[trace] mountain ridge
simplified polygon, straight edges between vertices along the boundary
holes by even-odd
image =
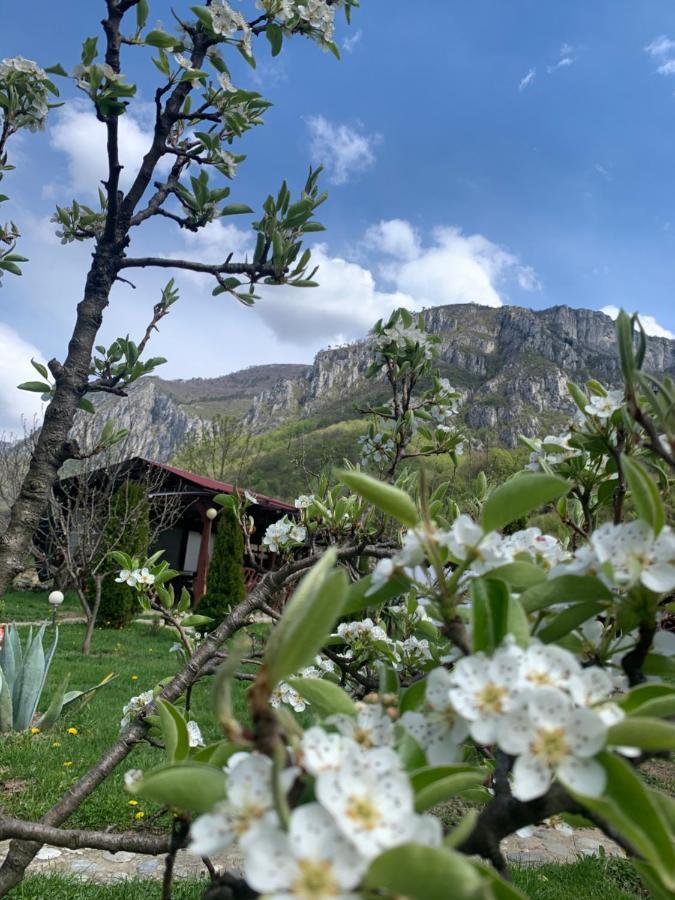
[[[562,424],[572,408],[567,389],[568,380],[584,381],[591,377],[615,386],[620,380],[613,321],[603,313],[561,305],[541,310],[512,306],[493,308],[470,303],[428,308],[422,312],[427,329],[440,337],[439,369],[463,395],[463,417],[476,439],[513,447],[519,434],[540,435]],[[366,381],[365,374],[369,361],[368,338],[347,345],[321,350],[311,364],[272,364],[255,366],[219,377],[171,380],[155,376],[144,378],[131,387],[127,399],[102,398],[97,405],[100,412],[130,430],[129,451],[164,461],[174,458],[185,438],[199,436],[215,414],[234,415],[245,420],[254,432],[261,435],[292,423],[306,423],[310,429],[358,417],[355,406],[383,392],[383,387]],[[656,372],[675,371],[675,339],[650,337],[646,368]],[[85,419],[80,415],[73,433],[81,439]]]

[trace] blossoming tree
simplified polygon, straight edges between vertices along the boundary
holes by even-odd
[[[102,0],[104,42],[100,51],[96,36],[85,39],[79,64],[46,68],[16,56],[0,63],[0,179],[10,171],[8,144],[17,131],[43,128],[52,96],[59,94],[51,78],[69,79],[88,100],[106,134],[107,170],[96,209],[75,201],[68,207],[57,207],[53,220],[62,242],[91,242],[92,258],[65,360],[34,365],[40,378],[21,387],[42,394],[48,406],[24,484],[12,508],[9,526],[0,538],[0,592],[21,567],[60,465],[83,452],[68,437],[77,408],[93,409],[89,397],[101,392],[124,396],[126,386],[164,361],[160,358],[142,359],[150,338],[178,296],[170,280],[153,309],[146,332],[137,343],[121,337],[108,348],[95,343],[114,283],[127,282],[137,269],[180,270],[200,273],[212,277],[214,295],[225,294],[249,306],[255,301],[257,284],[313,286],[309,251],[302,248],[303,235],[323,229],[313,214],[326,197],[318,188],[319,171],[311,171],[300,196],[293,199],[286,183],[265,199],[260,215],[252,222],[255,248],[251,259],[238,259],[224,246],[220,263],[165,257],[133,256],[134,236],[150,222],[160,219],[168,226],[196,232],[217,218],[254,214],[248,204],[230,201],[230,182],[244,158],[237,147],[248,132],[262,125],[269,102],[256,92],[232,83],[228,61],[235,52],[255,66],[255,40],[266,36],[275,57],[289,38],[302,36],[337,54],[332,32],[338,8],[349,16],[357,0],[263,0],[249,8],[249,17],[223,0],[213,0],[177,13],[174,33],[147,26],[151,10],[148,0]],[[120,121],[135,98],[136,86],[125,78],[125,55],[150,51],[159,76],[155,93],[153,133],[145,154],[126,191],[121,188]],[[13,223],[0,227],[0,273],[17,276],[26,260],[15,252],[20,228]]]

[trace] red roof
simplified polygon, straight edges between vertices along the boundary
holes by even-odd
[[[221,482],[174,467],[151,459],[143,458],[146,463],[163,469],[184,480],[210,491],[229,494],[243,493],[243,489],[238,489],[232,484]],[[283,501],[252,491],[248,491],[261,505],[286,511],[296,511],[295,507]]]

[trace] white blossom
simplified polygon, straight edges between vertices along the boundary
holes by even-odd
[[[457,713],[449,699],[452,677],[447,670],[439,667],[430,672],[427,679],[425,693],[425,708],[423,712],[406,710],[401,717],[401,723],[425,752],[430,765],[441,765],[456,762],[460,756],[460,744],[468,735],[467,723]]]
[[[297,509],[307,509],[311,506],[315,499],[314,495],[300,495],[295,499],[294,504]]]
[[[193,822],[191,829],[191,842],[187,850],[198,856],[209,856],[226,848],[237,838],[243,846],[252,827],[263,820],[274,821],[275,817],[273,811],[274,803],[272,783],[272,762],[269,757],[254,753],[238,753],[230,758],[224,774],[227,799],[217,804],[211,812],[200,816]],[[284,790],[289,788],[296,775],[296,769],[286,769],[282,774]]]
[[[394,740],[394,730],[393,723],[379,704],[361,705],[355,717],[344,714],[334,714],[327,719],[328,723],[335,725],[341,734],[362,747],[368,748],[391,745]]]
[[[198,722],[191,720],[187,722],[187,726],[189,745],[192,748],[204,747],[205,745]]]
[[[665,593],[675,588],[675,535],[669,526],[665,526],[656,538],[649,524],[640,520],[616,525],[605,523],[592,534],[590,543],[599,564],[609,572],[617,585],[621,586],[634,584],[639,581],[647,588],[658,593]]]
[[[602,420],[610,418],[616,410],[622,408],[624,401],[624,394],[623,390],[612,390],[603,396],[594,395],[590,398],[590,402],[584,408],[585,412]]]
[[[360,853],[368,859],[372,859],[386,849],[412,841],[439,846],[441,841],[441,827],[439,819],[415,815],[413,790],[396,754],[386,748],[377,748],[369,751],[347,754],[339,770],[320,773],[316,781],[316,795],[321,805],[329,811],[343,835],[358,848]]]
[[[154,699],[154,694],[153,690],[148,690],[136,696],[132,697],[123,708],[123,716],[120,722],[120,731],[128,727],[132,719],[150,702]]]
[[[591,759],[606,745],[607,727],[599,715],[589,709],[576,707],[568,696],[557,688],[544,687],[530,693],[526,704],[506,715],[500,725],[497,742],[503,751],[516,757],[512,772],[513,776],[512,793],[519,800],[528,801],[544,795],[555,777],[572,790],[590,796],[600,796],[606,784],[606,771],[597,760]]]
[[[497,650],[491,659],[481,653],[459,659],[451,673],[452,684],[449,690],[449,698],[457,712],[468,721],[470,734],[479,743],[490,744],[495,741],[504,715],[512,711],[519,703],[520,676],[523,653],[514,643],[507,643]]]
[[[343,836],[330,814],[317,803],[310,803],[292,810],[287,833],[268,823],[256,827],[253,838],[244,847],[244,875],[249,886],[271,900],[289,900],[296,897],[302,900],[323,900],[331,897],[343,900],[357,899],[359,895],[354,892],[365,873],[368,864],[352,843]]]

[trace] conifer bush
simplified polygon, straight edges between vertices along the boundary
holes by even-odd
[[[237,519],[232,511],[224,509],[219,515],[212,557],[210,563],[207,582],[207,592],[199,602],[199,613],[210,617],[214,620],[211,627],[215,628],[225,616],[230,609],[243,599],[246,593],[243,567],[244,547],[243,535]]]

